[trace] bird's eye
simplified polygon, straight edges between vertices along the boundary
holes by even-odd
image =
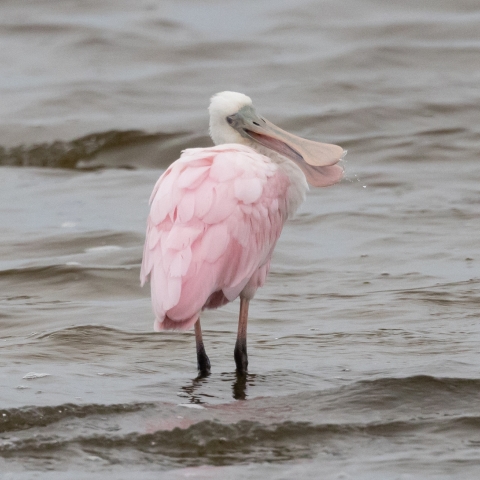
[[[226,120],[229,125],[232,125],[234,121],[232,117],[233,116],[228,116],[227,115]]]
[[[255,125],[258,126],[260,126],[260,124],[254,121],[255,122],[251,122]]]

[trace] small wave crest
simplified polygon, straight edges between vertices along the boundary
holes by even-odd
[[[18,409],[6,409],[0,410],[0,433],[4,433],[29,429],[36,427],[44,427],[65,419],[78,418],[84,418],[91,415],[103,415],[122,414],[139,411],[145,408],[148,404],[140,403],[126,404],[107,405],[89,404],[85,405],[67,404],[56,406],[27,407]]]
[[[70,141],[59,141],[29,145],[21,145],[9,148],[0,146],[0,165],[9,166],[43,167],[88,170],[104,168],[123,168],[127,169],[144,168],[165,168],[172,162],[179,157],[181,150],[194,146],[206,146],[211,143],[207,137],[184,132],[172,133],[149,133],[139,130],[111,131],[93,133]]]

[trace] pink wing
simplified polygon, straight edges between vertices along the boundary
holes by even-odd
[[[150,198],[151,210],[147,222],[147,231],[140,279],[142,284],[150,278],[156,330],[171,329],[188,329],[194,324],[203,308],[214,308],[233,300],[242,292],[250,298],[264,282],[269,269],[271,255],[286,218],[286,200],[289,180],[270,159],[245,146],[231,144],[202,149],[186,149],[178,161],[173,163],[159,179]]]

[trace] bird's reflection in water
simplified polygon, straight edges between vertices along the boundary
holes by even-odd
[[[247,378],[248,374],[244,372],[236,372],[236,381],[233,383],[232,388],[233,398],[237,400],[245,400],[247,396],[246,389],[247,391]]]
[[[250,386],[254,386],[257,375],[238,372],[232,373],[222,373],[221,376],[223,381],[232,382],[232,395],[235,400],[246,400],[248,388]],[[181,391],[185,393],[189,400],[189,403],[196,404],[205,404],[205,397],[214,398],[214,395],[210,395],[206,393],[200,393],[199,389],[208,383],[208,378],[212,375],[209,373],[204,375],[200,374],[187,385],[181,387]]]
[[[189,399],[190,403],[195,404],[202,404],[206,402],[200,397],[214,397],[204,393],[200,394],[196,392],[203,384],[207,383],[208,377],[212,374],[208,373],[206,374],[199,374],[196,378],[191,381],[191,384],[181,387],[181,390],[187,394]]]
[[[233,381],[232,386],[232,395],[235,400],[246,400],[247,396],[248,386],[254,386],[255,384],[256,375],[244,372],[240,372],[236,371],[234,374],[227,373],[222,374],[223,380],[226,381]]]

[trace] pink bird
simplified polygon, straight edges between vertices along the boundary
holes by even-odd
[[[270,268],[271,257],[285,221],[291,217],[305,198],[309,183],[313,186],[327,186],[338,182],[343,177],[343,169],[336,164],[346,154],[341,147],[302,139],[280,129],[256,113],[250,98],[243,94],[227,91],[213,95],[210,105],[210,134],[216,147],[185,149],[180,158],[171,165],[157,181],[150,199],[151,210],[149,215],[140,277],[142,285],[150,279],[153,310],[155,317],[154,329],[158,331],[167,329],[186,330],[195,326],[198,369],[202,375],[210,372],[210,363],[203,344],[200,320],[201,310],[217,308],[240,297],[240,312],[234,356],[238,373],[246,372],[248,364],[247,349],[247,323],[249,302],[264,283]]]

